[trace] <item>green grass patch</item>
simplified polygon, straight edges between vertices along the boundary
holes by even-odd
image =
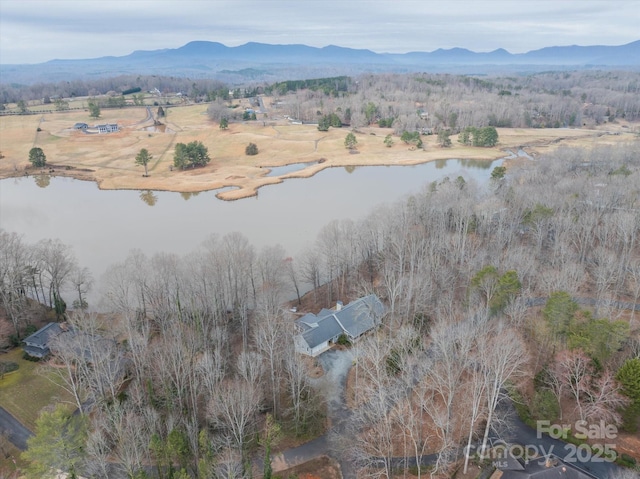
[[[22,358],[23,352],[21,348],[16,348],[2,357],[3,361],[18,363],[19,369],[0,380],[0,404],[11,414],[26,427],[32,431],[35,427],[35,422],[41,410],[50,404],[68,401],[72,399],[68,393],[58,385],[38,372],[41,363],[27,361]]]

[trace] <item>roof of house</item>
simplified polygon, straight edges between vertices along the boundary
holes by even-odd
[[[323,309],[316,315],[309,313],[300,318],[296,322],[302,331],[301,335],[309,347],[313,348],[344,333],[355,338],[374,328],[384,312],[384,306],[376,295],[372,294],[356,300],[338,310]]]
[[[527,463],[522,464],[521,460],[519,461],[523,466],[522,470],[504,470],[500,479],[594,479],[594,476],[570,464],[569,465],[553,455],[548,461],[544,456],[537,459],[532,459]]]
[[[343,330],[333,316],[328,316],[318,321],[316,326],[303,332],[302,336],[311,349],[343,333]]]
[[[23,340],[26,343],[30,345],[42,347],[46,347],[52,339],[58,336],[63,330],[59,323],[51,322],[40,329]]]
[[[384,313],[384,306],[376,295],[372,294],[365,297],[360,298],[345,306],[340,311],[333,313],[342,325],[346,333],[355,338],[368,331],[374,328]]]

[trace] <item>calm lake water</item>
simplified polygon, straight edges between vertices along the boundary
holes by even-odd
[[[92,182],[56,177],[36,183],[36,177],[0,180],[0,229],[21,234],[26,242],[34,243],[43,238],[57,238],[72,246],[79,263],[90,268],[97,280],[110,264],[122,261],[132,248],[139,248],[149,255],[158,252],[187,253],[193,251],[208,236],[215,233],[221,236],[236,231],[243,233],[256,248],[280,243],[292,257],[312,244],[322,226],[334,219],[361,219],[381,203],[390,203],[422,188],[429,183],[447,176],[453,179],[459,175],[484,183],[489,177],[492,169],[503,161],[483,162],[448,160],[414,166],[335,168],[326,169],[311,178],[286,180],[281,184],[260,188],[258,196],[230,202],[217,199],[213,191],[196,194],[183,194],[170,192],[102,191]]]

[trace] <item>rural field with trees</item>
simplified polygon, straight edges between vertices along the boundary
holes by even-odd
[[[640,135],[639,73],[584,71],[503,78],[420,74],[379,74],[249,86],[236,92],[216,83],[145,77],[76,82],[72,85],[2,86],[2,102],[31,109],[42,95],[96,97],[101,122],[123,125],[119,132],[92,135],[70,129],[95,113],[86,99],[86,110],[0,116],[1,130],[16,133],[2,140],[3,177],[30,174],[45,166],[63,174],[95,180],[102,187],[147,190],[175,188],[186,192],[235,185],[228,199],[252,194],[262,185],[283,180],[264,177],[264,167],[324,159],[301,173],[308,176],[327,166],[413,164],[442,158],[496,159],[507,149],[527,148],[533,159],[520,158],[495,169],[486,185],[459,177],[439,180],[396,203],[383,205],[361,220],[336,220],[325,225],[314,243],[294,258],[279,245],[257,248],[239,233],[203,238],[200,248],[184,256],[133,250],[99,279],[77,262],[71,248],[54,239],[28,244],[18,233],[0,230],[0,350],[15,348],[47,320],[64,325],[50,345],[52,355],[38,363],[38,374],[57,386],[48,407],[31,411],[31,435],[18,463],[23,473],[34,478],[59,470],[81,478],[203,478],[296,477],[288,451],[307,451],[314,461],[329,455],[347,477],[472,477],[491,472],[492,463],[464,450],[484,451],[510,433],[509,421],[516,416],[535,433],[536,421],[571,425],[566,437],[591,457],[603,453],[602,440],[581,437],[576,421],[617,427],[612,443],[616,461],[591,464],[597,477],[633,477],[640,461]],[[297,352],[295,318],[375,293],[385,305],[379,326],[352,344],[345,336],[328,352],[315,358]],[[179,105],[166,105],[167,97],[136,96],[131,106],[100,104],[97,97],[134,88],[182,91]],[[0,390],[10,414],[17,415],[15,385],[0,377]],[[244,118],[254,96],[268,102],[267,111]],[[98,289],[106,310],[98,313],[86,298],[92,288]],[[7,457],[20,454],[5,435],[0,450]],[[3,468],[9,478],[16,467],[5,459]]]

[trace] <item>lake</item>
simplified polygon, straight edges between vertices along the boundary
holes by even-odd
[[[66,244],[71,245],[80,264],[89,268],[97,280],[110,264],[122,261],[132,248],[139,248],[149,256],[159,251],[185,254],[194,250],[208,236],[215,233],[221,236],[236,231],[243,233],[257,249],[266,245],[281,244],[291,257],[312,244],[322,226],[335,219],[362,219],[380,203],[390,203],[418,191],[430,182],[448,176],[453,179],[459,175],[483,183],[487,181],[493,168],[503,161],[477,162],[466,160],[445,160],[413,166],[328,168],[310,178],[286,180],[282,183],[261,188],[255,197],[228,202],[216,198],[214,190],[191,195],[169,192],[143,192],[131,190],[99,190],[95,183],[59,177],[44,178],[26,177],[0,180],[0,228],[21,234],[26,242],[33,243],[45,238],[58,238]]]

